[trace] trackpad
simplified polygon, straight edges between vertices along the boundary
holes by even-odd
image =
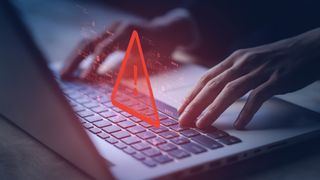
[[[251,121],[247,126],[246,129],[251,130],[281,129],[286,128],[292,128],[296,127],[298,128],[309,127],[313,124],[319,124],[319,121],[316,119],[320,117],[318,114],[291,104],[281,100],[274,98],[264,103],[264,104],[260,109],[255,115]],[[245,99],[241,99],[228,108],[213,125],[222,129],[234,129],[232,125],[236,119],[245,103]]]
[[[179,107],[187,95],[195,85],[203,74],[206,72],[206,68],[197,65],[190,64],[184,65],[175,70],[165,72],[161,74],[154,76],[150,78],[155,98],[175,108]]]

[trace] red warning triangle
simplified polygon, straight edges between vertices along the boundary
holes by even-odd
[[[122,62],[118,76],[112,92],[111,99],[113,105],[130,114],[146,122],[155,127],[160,127],[160,122],[152,89],[141,45],[139,37],[137,32],[133,30],[128,46],[125,56]]]

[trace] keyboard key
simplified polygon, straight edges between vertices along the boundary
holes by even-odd
[[[180,136],[176,133],[172,131],[165,131],[167,132],[160,133],[158,134],[166,139],[169,139]]]
[[[168,119],[168,116],[164,114],[160,113],[158,113],[160,121],[161,120]]]
[[[148,105],[146,109],[145,107],[144,109],[139,111],[140,113],[146,115],[146,113],[150,112],[151,109],[148,108]],[[147,102],[146,100],[145,102]],[[152,112],[153,112],[153,111],[152,110]]]
[[[189,128],[185,128],[181,127],[178,123],[177,125],[170,126],[169,128],[170,128],[175,131],[178,132],[186,130],[190,129]]]
[[[129,132],[135,134],[146,131],[144,128],[138,125],[131,127],[127,129]]]
[[[129,118],[127,117],[132,117],[130,116],[132,115],[126,112],[123,111],[119,113],[126,117]]]
[[[177,137],[169,140],[178,145],[189,143],[191,141],[189,139],[181,136],[179,137]]]
[[[169,143],[164,143],[166,144],[162,144],[157,147],[162,150],[168,152],[166,151],[170,151],[178,148],[176,147],[178,146],[173,145],[175,144]]]
[[[92,123],[93,122],[99,121],[103,119],[99,116],[95,115],[92,116],[86,117],[85,118],[87,121]]]
[[[151,109],[147,109],[141,112],[147,116],[155,116],[155,114],[153,110]]]
[[[87,123],[87,121],[83,118],[79,117],[79,119],[82,124]]]
[[[102,128],[102,130],[108,133],[113,133],[121,130],[119,127],[112,125],[110,126],[109,126]]]
[[[156,133],[160,133],[163,132],[168,131],[168,128],[167,128],[163,126],[158,127],[160,128],[155,127],[151,127],[150,130]]]
[[[140,162],[142,162],[146,165],[150,167],[154,167],[158,164],[153,160],[149,159],[145,159]]]
[[[109,97],[103,96],[99,96],[96,98],[96,102],[97,101],[100,103],[105,103],[110,102],[110,101]]]
[[[198,131],[205,133],[209,133],[214,132],[219,130],[215,127],[213,126],[209,126],[204,129],[198,129]]]
[[[83,126],[87,129],[93,128],[94,126],[90,123],[84,123]]]
[[[131,136],[123,139],[122,140],[123,142],[128,145],[134,144],[142,141],[138,138],[133,136]]]
[[[166,126],[170,126],[178,124],[178,122],[172,119],[164,119],[166,120],[162,120],[160,123]]]
[[[75,112],[79,112],[87,110],[85,108],[79,105],[77,105],[73,107],[73,109]]]
[[[235,144],[240,142],[242,141],[238,138],[233,136],[225,136],[227,137],[223,137],[219,139],[218,140],[223,143],[227,145],[230,145]]]
[[[199,136],[195,136],[191,138],[193,140],[204,146],[205,146],[211,149],[215,149],[223,147],[223,145],[208,137],[203,135],[197,135]]]
[[[153,138],[146,141],[155,146],[165,143],[166,143],[166,139],[165,141],[164,139],[159,137],[154,137],[156,138]]]
[[[114,123],[118,123],[122,121],[125,121],[127,119],[125,117],[118,115],[116,116],[115,116],[108,118],[108,120]]]
[[[122,110],[116,107],[113,107],[112,110],[119,113],[123,111]]]
[[[180,149],[178,149],[168,152],[170,156],[171,155],[173,157],[178,158],[176,159],[180,159],[190,156],[190,154],[189,153],[185,151]]]
[[[146,122],[143,121],[139,123],[141,125],[146,128],[148,128],[153,127],[151,125]]]
[[[119,122],[118,125],[123,128],[128,128],[136,125],[135,124],[135,123],[131,121],[126,120],[126,121]]]
[[[129,147],[125,148],[124,147],[123,151],[128,154],[131,155],[136,153],[136,152],[133,148]]]
[[[130,100],[129,98],[124,95],[119,96],[119,95],[116,97],[117,101],[118,101],[123,103]]]
[[[91,102],[83,104],[83,106],[87,107],[88,108],[98,107],[99,105],[100,104],[94,101],[91,101]]]
[[[90,97],[91,99],[90,94],[91,96],[96,95],[96,92],[94,90],[90,89],[84,89],[86,90],[81,90],[82,93]]]
[[[137,150],[140,151],[151,148],[150,145],[144,142],[140,142],[140,143],[133,144],[132,147]]]
[[[87,96],[94,100],[95,100],[100,96],[96,93],[91,93],[93,94],[87,94]],[[92,107],[87,107],[90,108]],[[90,104],[89,102],[88,104]]]
[[[133,108],[131,109],[135,109],[135,105],[139,104],[138,103],[137,101],[129,100],[130,101],[126,101],[124,104],[127,106]]]
[[[83,96],[80,98],[76,98],[75,101],[81,104],[88,103],[92,101],[87,97],[83,97]]]
[[[108,108],[104,106],[100,105],[100,106],[92,108],[90,109],[93,111],[97,113],[101,113],[109,110],[108,109]]]
[[[190,129],[182,131],[180,133],[185,136],[187,137],[191,137],[199,135],[199,131],[198,133],[197,131]]]
[[[112,137],[113,136],[118,139],[122,139],[123,138],[128,137],[131,135],[126,131],[119,131],[112,133]]]
[[[101,132],[96,135],[103,139],[105,139],[109,137],[110,137],[107,133],[103,132]]]
[[[213,138],[216,139],[217,139],[228,136],[228,133],[227,133],[223,131],[219,130],[214,132],[208,133],[207,134],[208,136]]]
[[[187,143],[189,144],[185,144],[181,145],[181,147],[192,153],[197,154],[202,153],[207,151],[206,149],[194,143]]]
[[[83,118],[94,115],[94,113],[90,111],[86,110],[84,111],[77,112],[78,115]]]
[[[97,121],[93,123],[96,127],[101,128],[112,125],[109,121],[103,120],[99,121]]]
[[[148,131],[145,131],[147,132],[142,132],[137,134],[138,137],[145,140],[148,139],[156,137],[156,134],[155,136],[152,132]]]
[[[118,140],[112,137],[107,138],[105,140],[111,144],[114,144],[118,142]]]
[[[141,103],[138,104],[133,107],[136,111],[142,111],[148,108],[147,107],[147,106]]]
[[[153,159],[161,164],[163,164],[173,161],[173,159],[166,155],[160,155],[153,158]]]
[[[139,160],[143,160],[147,158],[142,154],[140,153],[136,153],[132,155],[135,159]]]
[[[102,104],[109,108],[113,106],[111,102],[106,102],[108,103],[104,103]]]
[[[133,122],[138,123],[142,121],[142,120],[136,117],[132,116],[133,117],[129,117]]]
[[[127,148],[127,145],[121,142],[116,142],[118,143],[114,144],[117,148],[122,149]]]
[[[73,107],[75,107],[79,105],[75,102],[69,102],[69,104]],[[68,100],[68,99],[67,98],[67,100]]]
[[[75,91],[65,91],[65,94],[72,99],[78,99],[84,96],[83,95],[83,94],[80,93]]]
[[[141,152],[147,156],[152,157],[159,155],[161,155],[161,153],[158,149],[152,148],[148,148],[150,149],[147,149]]]
[[[96,134],[100,132],[101,132],[101,130],[97,128],[94,127],[89,129],[92,133]]]
[[[111,111],[106,111],[99,114],[101,115],[101,116],[105,118],[107,118],[112,117],[117,115],[117,114]]]

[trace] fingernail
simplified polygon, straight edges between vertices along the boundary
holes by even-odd
[[[183,117],[185,113],[184,112],[181,114],[179,114],[178,122],[179,120],[179,122],[183,121]]]
[[[184,128],[188,128],[189,127],[188,124],[183,123],[179,122],[179,126]]]
[[[178,119],[179,123],[180,124],[184,126],[189,126],[189,124],[187,120],[186,119],[186,112],[183,112],[179,117]]]
[[[201,129],[201,122],[200,124],[199,119],[196,123],[196,127],[200,129]]]
[[[207,122],[206,124],[202,118],[198,120],[197,120],[196,124],[197,128],[202,129],[206,128],[207,126]]]
[[[184,106],[184,101],[178,108],[178,113],[181,114],[182,112],[182,110]]]
[[[233,125],[235,129],[240,130],[244,130],[244,129],[246,125],[246,121],[242,121],[242,117],[241,117],[237,118],[237,119],[234,123],[234,125]]]
[[[235,129],[240,130],[244,130],[245,128],[246,127],[240,124],[235,124],[233,125]]]
[[[196,127],[195,123],[186,121],[181,121],[183,122],[179,122],[179,125],[184,128],[196,128]]]

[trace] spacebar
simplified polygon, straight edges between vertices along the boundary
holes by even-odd
[[[205,146],[211,149],[215,149],[223,147],[223,145],[210,138],[203,135],[197,135],[199,136],[195,136],[191,138],[193,140],[204,146]]]

